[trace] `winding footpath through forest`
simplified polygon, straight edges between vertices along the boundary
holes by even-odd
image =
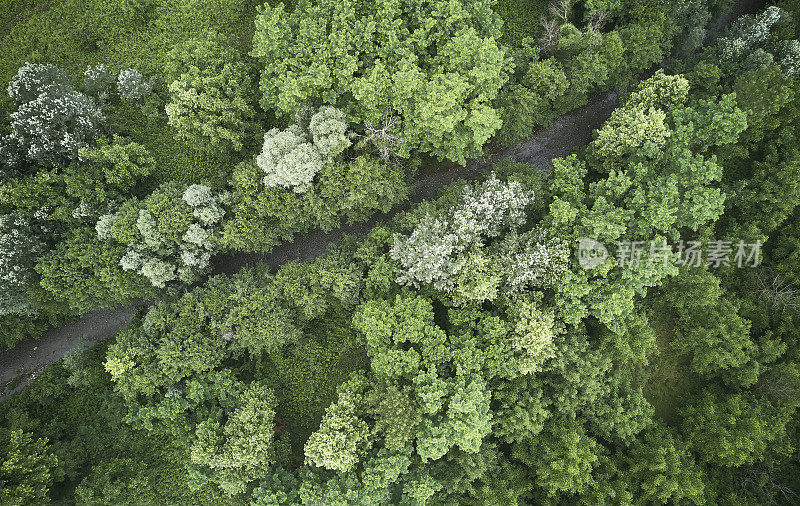
[[[365,222],[344,226],[329,232],[318,230],[297,236],[292,242],[277,246],[268,254],[255,254],[241,253],[217,256],[214,260],[212,274],[233,274],[246,265],[267,264],[272,270],[293,260],[310,260],[326,252],[328,246],[346,234],[360,236],[378,224],[422,201],[435,198],[444,187],[458,180],[473,180],[491,168],[495,163],[507,158],[530,164],[546,171],[552,169],[552,159],[565,156],[592,140],[593,131],[601,126],[618,104],[618,96],[614,91],[594,96],[585,106],[562,115],[549,126],[538,131],[527,140],[490,156],[468,160],[464,167],[443,163],[438,166],[440,170],[422,176],[413,183],[408,200],[388,213],[380,213]],[[133,318],[137,305],[112,309],[91,311],[73,322],[51,329],[37,339],[30,338],[19,343],[15,348],[0,352],[0,401],[23,388],[33,380],[47,367],[73,350],[92,345],[114,336],[126,327]],[[711,27],[706,43],[710,42],[721,29],[742,13],[755,11],[763,4],[764,0],[742,0],[731,12],[717,20]]]
[[[212,274],[235,273],[245,266],[258,263],[267,264],[273,269],[293,260],[310,260],[326,252],[329,245],[345,235],[362,235],[379,223],[424,200],[435,198],[441,189],[460,179],[474,180],[500,160],[507,158],[531,164],[545,170],[552,168],[552,159],[566,155],[591,141],[593,130],[601,126],[617,105],[617,93],[611,92],[593,98],[589,103],[558,118],[548,127],[537,132],[529,139],[489,157],[468,160],[465,166],[453,166],[448,169],[436,171],[419,178],[413,183],[408,200],[388,213],[380,213],[367,221],[341,227],[329,232],[318,230],[297,236],[294,241],[277,246],[269,254],[255,254],[241,253],[217,256],[214,260]],[[14,348],[0,353],[0,385],[8,386],[0,394],[0,400],[19,390],[35,378],[48,366],[74,349],[92,345],[117,334],[129,324],[135,313],[136,305],[114,309],[90,311],[74,322],[49,330],[38,339],[28,339],[21,342]],[[443,169],[450,164],[441,164]]]

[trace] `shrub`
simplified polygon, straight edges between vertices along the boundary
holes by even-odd
[[[134,101],[140,100],[152,92],[152,82],[145,81],[143,75],[137,70],[129,68],[125,70],[121,70],[117,79],[117,88],[120,96],[124,99]]]

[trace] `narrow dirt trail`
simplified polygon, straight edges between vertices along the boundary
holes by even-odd
[[[291,242],[278,245],[269,253],[241,253],[217,256],[213,261],[213,274],[233,274],[246,265],[267,264],[273,269],[292,260],[310,260],[324,253],[329,244],[346,235],[363,235],[377,224],[423,201],[435,198],[442,188],[460,179],[472,180],[478,177],[500,160],[508,158],[527,163],[548,171],[552,168],[552,159],[569,154],[592,140],[593,131],[601,126],[617,105],[617,93],[610,92],[595,96],[588,104],[569,112],[558,118],[548,127],[538,131],[529,139],[489,157],[468,160],[464,167],[455,166],[448,170],[443,170],[420,177],[413,183],[408,200],[386,213],[379,213],[365,222],[344,226],[328,232],[316,230],[298,236]]]
[[[29,339],[19,343],[15,348],[0,353],[0,386],[23,374],[39,374],[44,367],[64,356],[68,351],[83,345],[90,345],[115,335],[129,324],[135,312],[135,306],[116,309],[91,311],[76,321],[50,330],[37,340]]]
[[[434,198],[442,188],[460,179],[468,180],[475,179],[501,159],[508,158],[534,165],[546,170],[552,167],[552,159],[568,154],[591,141],[593,130],[601,126],[617,105],[617,95],[612,92],[594,97],[589,103],[558,118],[548,127],[537,132],[530,138],[491,157],[468,160],[466,166],[435,172],[420,178],[414,182],[408,200],[388,213],[381,213],[362,223],[344,226],[329,232],[317,230],[296,237],[294,241],[280,245],[267,254],[252,254],[242,253],[218,256],[214,260],[212,274],[233,274],[246,265],[267,264],[273,269],[292,260],[310,260],[324,253],[329,245],[346,234],[362,235],[380,222],[424,200]],[[49,330],[38,339],[25,340],[12,349],[0,352],[0,400],[19,390],[38,376],[45,367],[81,345],[90,345],[111,337],[126,327],[134,315],[136,305],[89,312],[74,322]]]

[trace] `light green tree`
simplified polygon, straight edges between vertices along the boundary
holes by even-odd
[[[274,462],[274,451],[273,447],[276,399],[271,389],[258,383],[251,383],[239,397],[239,406],[230,413],[224,423],[213,420],[202,420],[196,428],[196,440],[192,446],[190,453],[191,462],[208,481],[217,484],[227,495],[235,495],[245,491],[249,483],[261,476],[263,468]]]
[[[490,1],[467,2],[456,0],[432,4],[416,0],[401,4],[388,0],[364,3],[356,0],[313,2],[302,0],[289,12],[282,3],[263,6],[257,18],[252,55],[264,63],[261,78],[262,106],[284,115],[293,114],[307,104],[325,103],[341,108],[351,122],[359,123],[366,120],[376,123],[389,110],[396,111],[401,119],[398,129],[402,142],[397,153],[405,158],[414,150],[464,163],[466,157],[479,155],[483,145],[501,125],[500,115],[490,104],[507,78],[505,52],[496,41],[500,35],[500,19],[492,11]]]
[[[656,425],[633,444],[629,452],[625,453],[624,459],[628,465],[626,475],[634,493],[635,504],[664,504],[685,501],[700,504],[704,502],[705,478],[701,469],[697,464],[686,443],[679,438],[673,431],[662,425]]]
[[[330,106],[322,106],[316,113],[304,108],[296,113],[295,123],[287,129],[281,131],[275,128],[266,133],[261,153],[256,158],[256,163],[266,174],[263,180],[265,187],[280,187],[291,188],[299,194],[309,190],[315,175],[351,144],[346,134],[347,126],[342,112]],[[310,115],[310,119],[306,123],[304,116]]]
[[[350,470],[362,459],[372,443],[372,439],[369,426],[358,415],[364,408],[364,402],[363,391],[365,386],[365,379],[357,376],[339,388],[339,393],[337,401],[327,408],[319,429],[310,436],[305,445],[305,456],[308,463],[331,470],[345,472]]]
[[[189,40],[175,47],[170,53],[165,72],[169,85],[170,100],[165,107],[169,125],[175,128],[175,138],[188,142],[194,149],[214,153],[220,153],[230,150],[239,151],[251,133],[250,123],[255,111],[249,102],[254,94],[247,67],[242,58],[229,44],[216,34],[207,33],[200,37]]]
[[[53,473],[59,464],[56,456],[48,452],[48,439],[34,439],[32,434],[18,430],[3,430],[0,434],[0,493],[0,499],[4,504],[13,505],[41,504],[48,501],[48,494],[49,488],[53,481]]]
[[[759,399],[748,393],[725,394],[707,389],[682,410],[682,431],[693,449],[698,453],[702,461],[710,462],[720,466],[737,467],[746,464],[750,464],[760,459],[771,443],[781,436],[791,412],[774,407],[765,399]]]

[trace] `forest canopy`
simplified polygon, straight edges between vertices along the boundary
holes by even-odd
[[[795,504],[800,493],[800,274],[797,264],[800,235],[800,3],[684,0],[441,0],[315,1],[12,0],[0,17],[0,326],[0,504],[428,504]]]

